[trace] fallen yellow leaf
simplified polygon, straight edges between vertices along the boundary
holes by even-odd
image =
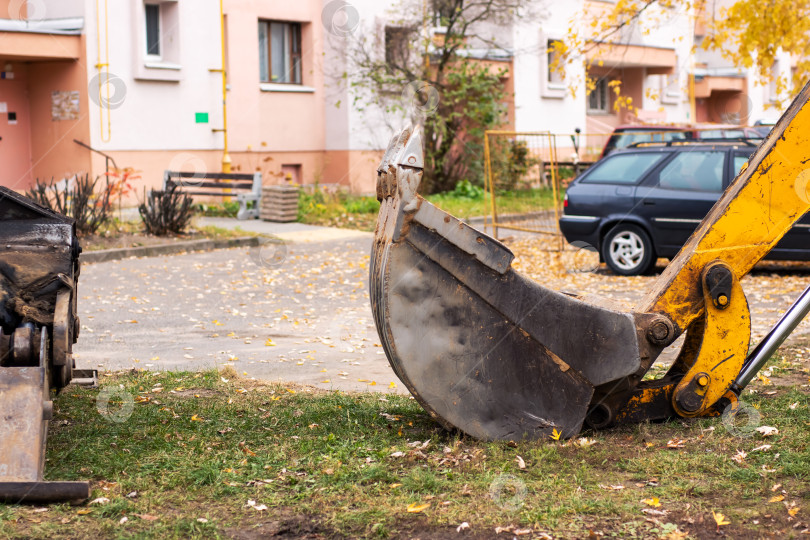
[[[396,388],[397,386],[394,382],[390,382],[389,386],[387,387],[392,388]]]
[[[271,340],[273,339],[268,338],[265,343],[266,346],[273,346],[277,345]]]
[[[196,415],[196,414],[191,417],[191,421],[193,421],[202,422],[204,420]]]
[[[655,497],[651,498],[640,501],[648,506],[655,507],[660,507],[661,505],[659,498]]]
[[[783,496],[785,495],[775,495],[770,498],[768,502],[770,503],[779,502],[783,501],[785,497]]]
[[[554,440],[559,440],[561,436],[561,432],[560,432],[555,428],[554,427],[552,434],[549,436]]]
[[[296,391],[292,389],[286,389],[288,393],[295,394],[296,392]]]
[[[795,507],[788,509],[788,512],[791,517],[795,517],[798,513],[800,509],[799,507]]]
[[[430,507],[430,503],[421,504],[417,503],[413,503],[407,506],[407,512],[412,513],[418,513],[423,511]]]
[[[727,520],[727,518],[721,513],[716,513],[712,510],[712,514],[715,521],[718,527],[730,524],[731,522]]]

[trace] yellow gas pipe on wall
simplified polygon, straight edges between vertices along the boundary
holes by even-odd
[[[222,161],[222,173],[231,173],[231,159],[228,153],[228,139],[227,116],[227,84],[226,61],[226,47],[225,24],[225,20],[223,0],[220,0],[220,14],[221,36],[221,55],[222,96],[223,118],[223,126],[222,130],[224,138],[224,143]]]
[[[108,7],[107,0],[104,0],[105,27],[104,34],[104,60],[102,61],[100,10],[99,0],[96,0],[96,24],[97,46],[97,63],[94,67],[98,70],[98,98],[100,129],[100,137],[103,143],[111,141],[111,122],[109,76],[109,49],[108,26]],[[106,86],[106,99],[102,99],[102,85]],[[104,127],[104,113],[106,111],[106,137]]]

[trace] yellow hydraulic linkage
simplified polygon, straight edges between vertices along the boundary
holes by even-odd
[[[724,406],[736,404],[736,397],[778,346],[810,310],[810,287],[758,347],[748,354],[751,326],[749,310],[740,280],[810,208],[810,104],[810,88],[804,88],[738,176],[637,307],[626,313],[606,302],[557,293],[528,280],[511,268],[513,255],[503,244],[450,216],[416,194],[424,167],[420,129],[407,129],[393,138],[378,170],[378,197],[381,203],[370,270],[371,303],[380,338],[392,367],[417,400],[440,422],[485,439],[539,438],[558,432],[567,438],[579,432],[584,422],[596,429],[623,422],[719,414]],[[686,331],[686,338],[678,358],[664,377],[651,381],[641,381],[662,350]]]

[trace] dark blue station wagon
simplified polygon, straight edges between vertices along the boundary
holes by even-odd
[[[711,143],[653,144],[618,150],[601,160],[571,183],[566,192],[560,229],[568,242],[593,246],[613,272],[623,275],[634,275],[646,273],[654,269],[656,259],[674,257],[756,149],[753,145],[742,142]],[[785,260],[810,260],[810,218],[807,214],[787,234],[770,253],[767,258]]]

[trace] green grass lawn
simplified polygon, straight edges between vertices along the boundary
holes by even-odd
[[[553,194],[551,189],[533,189],[496,193],[496,207],[499,215],[510,214],[519,214],[539,211],[553,208]],[[491,197],[488,192],[478,199],[471,199],[457,196],[452,193],[429,195],[427,200],[450,214],[462,219],[487,215],[491,215]]]
[[[320,192],[311,195],[303,194],[299,203],[299,221],[310,224],[351,228],[370,231],[374,231],[379,204],[375,198],[342,194],[333,195]],[[491,199],[489,194],[479,190],[470,196],[452,192],[430,195],[426,199],[443,210],[461,219],[467,219],[491,214]],[[498,215],[535,212],[552,208],[553,198],[551,189],[533,189],[498,193],[496,197]]]
[[[481,442],[441,429],[415,401],[406,396],[380,393],[350,394],[262,384],[211,371],[200,373],[156,373],[141,371],[102,377],[101,388],[111,404],[100,412],[99,389],[68,388],[57,400],[49,438],[46,469],[48,479],[92,479],[94,504],[56,504],[43,510],[30,506],[0,506],[0,538],[104,538],[273,537],[426,538],[457,536],[456,529],[467,522],[469,537],[493,538],[498,527],[524,538],[657,538],[714,537],[718,531],[731,537],[790,536],[808,527],[806,503],[810,473],[810,401],[806,388],[767,386],[744,398],[761,412],[761,423],[779,428],[779,433],[766,439],[757,433],[744,438],[729,432],[719,418],[626,426],[601,432],[585,432],[582,439],[569,441]],[[720,513],[729,524],[718,526],[714,517]]]

